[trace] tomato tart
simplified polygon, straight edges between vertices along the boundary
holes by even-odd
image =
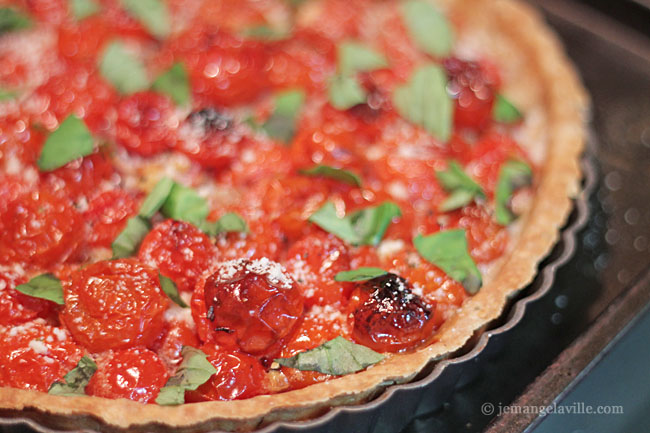
[[[507,300],[534,278],[538,265],[557,240],[580,184],[579,159],[585,138],[586,95],[555,37],[531,8],[512,0],[219,0],[13,0],[0,2],[0,407],[12,411],[30,410],[73,418],[80,428],[100,422],[116,430],[159,426],[248,431],[275,421],[314,417],[334,406],[366,401],[388,385],[410,381],[429,363],[455,352],[506,309]]]

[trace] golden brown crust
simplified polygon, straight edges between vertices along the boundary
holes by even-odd
[[[125,400],[111,400],[94,397],[63,398],[42,393],[0,387],[0,408],[17,410],[32,409],[60,415],[90,415],[118,428],[149,424],[183,427],[200,425],[201,429],[250,430],[277,420],[306,418],[319,414],[333,406],[355,403],[369,399],[387,385],[409,381],[432,360],[441,358],[462,348],[475,332],[501,315],[509,298],[534,278],[538,264],[555,243],[572,206],[571,197],[577,193],[580,179],[579,158],[585,139],[586,96],[557,39],[546,27],[541,18],[529,7],[512,0],[445,0],[444,4],[460,23],[473,23],[478,16],[488,32],[495,31],[518,51],[503,59],[507,62],[526,62],[526,76],[505,77],[515,91],[527,88],[536,93],[534,100],[541,96],[545,120],[544,127],[547,151],[532,209],[520,220],[519,235],[491,279],[478,294],[467,300],[458,313],[447,321],[436,337],[435,342],[412,353],[393,356],[365,371],[301,389],[280,394],[260,396],[246,400],[226,402],[209,402],[170,407],[147,405]],[[524,101],[527,95],[523,92],[519,97]],[[527,76],[531,70],[535,76]]]

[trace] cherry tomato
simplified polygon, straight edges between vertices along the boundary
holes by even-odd
[[[29,296],[14,290],[18,285],[26,282],[26,278],[18,276],[9,271],[0,271],[0,326],[16,325],[30,321],[38,317],[43,318],[47,318],[51,317],[55,309],[55,303],[46,300]]]
[[[161,339],[154,349],[160,358],[165,364],[169,371],[173,373],[183,360],[181,353],[184,346],[198,347],[200,343],[193,325],[184,320],[172,320],[166,324],[166,329]]]
[[[124,228],[129,218],[138,213],[138,202],[131,194],[124,190],[120,189],[116,189],[103,192],[91,199],[88,203],[88,208],[84,214],[84,218],[88,223],[90,227],[89,234],[87,242],[89,246],[110,247],[113,242]]]

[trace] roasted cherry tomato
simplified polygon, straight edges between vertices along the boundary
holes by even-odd
[[[62,320],[78,342],[93,352],[150,345],[159,337],[163,330],[163,314],[168,305],[168,299],[161,289],[156,270],[133,259],[122,259],[109,261],[100,261],[79,270],[71,275],[69,282],[64,286],[65,307],[61,315]]]
[[[186,320],[178,319],[172,319],[165,325],[165,331],[161,339],[154,346],[154,350],[165,364],[170,372],[174,373],[182,360],[181,352],[184,346],[198,347],[200,343],[196,333],[195,326]],[[172,309],[177,309],[181,315],[191,313],[187,310],[172,306]]]
[[[126,191],[121,189],[116,189],[103,192],[91,199],[88,204],[88,209],[84,212],[84,216],[90,227],[88,239],[89,246],[106,247],[110,247],[112,243],[124,228],[129,218],[138,213],[138,202],[133,196]]]
[[[8,271],[0,271],[0,326],[16,325],[30,321],[38,317],[45,318],[51,317],[54,313],[56,306],[53,302],[38,298],[26,295],[15,290],[18,285],[26,282],[25,277],[20,277]]]

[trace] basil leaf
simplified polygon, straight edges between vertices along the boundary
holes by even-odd
[[[80,360],[75,368],[74,368],[64,376],[64,382],[57,381],[52,384],[48,391],[49,394],[62,396],[78,396],[85,395],[85,389],[97,369],[97,364],[88,356],[83,356]]]
[[[510,160],[503,163],[500,168],[495,193],[495,214],[497,223],[505,226],[512,222],[516,217],[509,208],[509,203],[514,190],[524,186],[530,185],[532,181],[532,170],[529,165],[522,161],[514,160]]]
[[[48,300],[60,305],[64,305],[64,298],[62,286],[60,280],[53,275],[48,273],[37,276],[31,279],[26,283],[18,285],[15,289],[19,292],[32,297]]]
[[[202,225],[209,212],[208,204],[206,200],[197,194],[193,189],[177,183],[174,183],[168,196],[161,208],[161,213],[167,217],[172,219],[185,221],[198,226]]]
[[[203,231],[212,236],[215,236],[221,233],[227,233],[236,232],[247,233],[249,229],[245,221],[242,217],[235,213],[225,213],[217,222],[205,222],[200,226]]]
[[[133,17],[140,21],[145,28],[156,38],[162,39],[169,35],[170,23],[169,13],[164,2],[160,0],[121,0],[124,7]]]
[[[172,279],[163,275],[159,271],[159,282],[164,293],[175,303],[179,306],[183,308],[188,308],[188,305],[184,301],[179,294],[178,289],[176,285]]]
[[[523,117],[522,113],[518,110],[516,106],[502,95],[501,94],[497,94],[493,109],[492,114],[493,119],[497,122],[509,124],[511,123],[515,123],[522,119]]]
[[[151,229],[148,219],[138,215],[129,219],[125,228],[117,237],[112,244],[113,259],[123,258],[132,256],[138,249],[142,241]]]
[[[121,94],[128,94],[147,89],[149,86],[146,70],[142,62],[136,57],[125,49],[124,45],[118,41],[113,41],[106,47],[101,58],[99,68],[103,77],[113,84],[113,85]]]
[[[149,219],[153,217],[155,213],[159,211],[168,198],[175,183],[171,178],[165,177],[158,181],[158,182],[144,200],[140,207],[139,214],[142,218]]]
[[[271,116],[262,126],[263,130],[272,138],[279,140],[287,144],[291,142],[295,133],[297,119],[305,99],[305,93],[301,90],[289,90],[277,94],[275,101],[275,110]]]
[[[168,380],[165,386],[161,390],[155,402],[160,405],[177,405],[185,403],[185,390],[195,390],[201,385],[208,381],[217,371],[214,367],[207,359],[207,355],[198,349],[186,346],[182,350],[183,360],[175,375]]]
[[[385,202],[378,206],[366,208],[353,213],[342,218],[338,217],[334,204],[330,202],[326,202],[322,207],[309,217],[309,221],[314,223],[326,231],[335,235],[348,243],[355,245],[377,245],[381,240],[388,226],[392,221],[393,218],[401,216],[401,212],[398,206],[391,202]]]
[[[190,100],[191,90],[188,75],[185,67],[183,63],[178,62],[165,72],[158,76],[152,85],[152,90],[167,95],[178,105],[186,105]]]
[[[100,11],[100,7],[95,0],[68,0],[68,7],[69,9],[77,20],[81,20],[87,17],[95,14]]]
[[[386,58],[380,53],[360,43],[352,41],[346,41],[339,44],[337,48],[338,62],[339,72],[344,75],[350,75],[358,72],[369,71],[382,68],[388,66]]]
[[[289,358],[280,358],[273,360],[283,366],[305,371],[315,371],[326,374],[334,375],[338,376],[357,372],[379,362],[384,359],[383,355],[361,345],[353,343],[340,336],[334,339],[324,343],[316,348],[299,353]]]
[[[32,23],[30,18],[25,14],[12,8],[6,7],[2,7],[0,10],[0,35],[7,32],[19,30],[24,29],[30,27]]]
[[[406,119],[424,128],[435,137],[444,142],[448,140],[452,132],[453,109],[453,102],[446,89],[448,79],[444,71],[440,66],[433,64],[429,64],[418,67],[411,76],[408,82],[397,88],[393,95],[393,102],[399,114]]]
[[[428,261],[441,269],[452,278],[462,284],[467,292],[471,294],[477,293],[482,284],[482,278],[480,273],[469,253],[465,229],[453,229],[426,236],[418,235],[413,241],[414,245],[421,256]]]
[[[439,206],[441,211],[445,212],[460,208],[470,203],[476,197],[486,197],[480,185],[475,182],[470,176],[465,173],[460,165],[455,161],[450,161],[447,170],[441,171],[436,171],[437,178],[445,190],[452,194]]]
[[[285,29],[280,29],[272,27],[268,25],[261,25],[247,28],[242,32],[242,36],[246,38],[257,40],[268,41],[277,41],[286,39],[290,37],[291,33]]]
[[[330,104],[335,108],[341,110],[345,110],[359,104],[365,103],[366,99],[366,92],[357,81],[355,77],[341,74],[337,74],[329,80],[328,95]]]
[[[369,280],[383,275],[387,274],[388,272],[380,268],[372,267],[363,267],[355,270],[343,271],[336,274],[334,280],[340,282],[352,282]]]
[[[416,0],[412,0],[401,3],[401,12],[410,35],[420,49],[436,57],[445,57],[450,53],[453,43],[454,37],[452,27],[446,18],[428,1]]]
[[[56,130],[49,135],[41,151],[37,164],[41,171],[50,171],[59,168],[76,159],[93,153],[93,137],[83,121],[74,115],[69,115],[59,126]]]
[[[6,90],[0,89],[0,102],[2,101],[14,99],[18,96],[17,92],[13,91]]]
[[[309,169],[300,170],[300,173],[307,176],[318,177],[318,176],[331,178],[355,186],[360,187],[362,183],[360,177],[356,174],[350,171],[325,165],[317,165]]]

